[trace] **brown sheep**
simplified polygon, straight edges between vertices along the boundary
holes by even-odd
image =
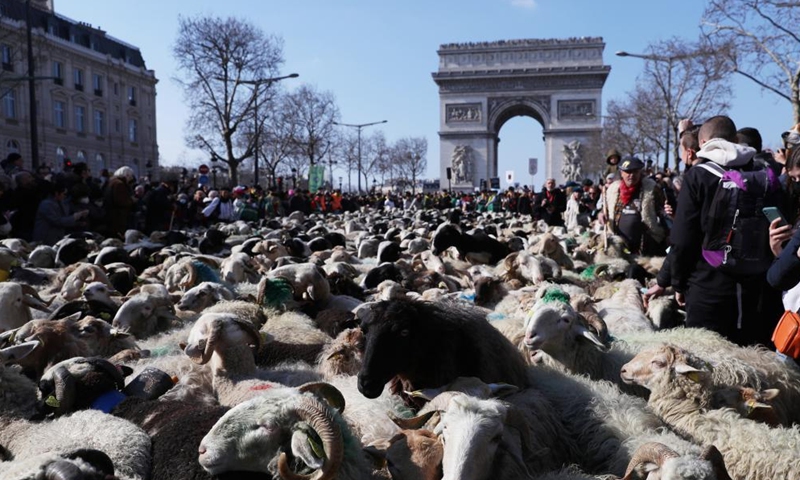
[[[75,335],[77,316],[74,315],[58,321],[44,320],[34,320],[19,328],[15,334],[16,343],[37,340],[41,343],[29,355],[17,362],[23,369],[23,373],[30,378],[38,381],[46,370],[60,361],[75,357],[91,356],[90,345]]]
[[[403,430],[390,439],[374,443],[364,449],[372,458],[376,467],[387,466],[393,480],[437,480],[442,478],[442,462],[444,451],[444,447],[435,434],[427,430]]]
[[[353,328],[342,331],[333,342],[326,346],[320,353],[317,360],[318,368],[325,378],[330,379],[339,375],[356,375],[360,369],[362,364],[362,353],[364,337],[363,334],[359,328]]]

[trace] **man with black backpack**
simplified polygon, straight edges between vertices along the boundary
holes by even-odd
[[[766,273],[773,259],[769,246],[768,221],[761,210],[765,207],[778,205],[780,187],[774,173],[753,161],[756,151],[752,148],[737,144],[737,132],[734,122],[726,116],[716,116],[705,122],[698,133],[700,149],[696,166],[687,171],[680,193],[672,231],[671,278],[678,300],[686,302],[687,326],[708,328],[741,345],[761,344],[769,346],[772,332],[783,310],[779,293],[766,283]]]

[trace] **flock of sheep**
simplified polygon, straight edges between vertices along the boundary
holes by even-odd
[[[125,241],[71,234],[54,247],[32,247],[17,238],[0,241],[0,269],[10,273],[0,292],[0,480],[335,479],[472,480],[499,479],[800,480],[800,370],[764,348],[739,348],[713,332],[680,327],[682,313],[669,296],[642,303],[640,290],[660,268],[664,258],[630,258],[619,239],[581,230],[569,232],[505,214],[469,214],[433,211],[376,213],[370,211],[326,217],[298,213],[257,226],[238,221],[201,232],[126,232]]]

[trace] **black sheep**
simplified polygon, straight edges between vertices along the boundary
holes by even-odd
[[[382,282],[386,280],[390,280],[400,283],[403,278],[402,273],[396,265],[392,263],[385,263],[370,270],[365,277],[362,283],[365,288],[370,289],[374,289]]]
[[[485,234],[470,235],[461,233],[455,225],[447,224],[443,224],[436,232],[433,237],[432,244],[432,251],[434,255],[438,255],[449,247],[456,247],[461,257],[465,259],[475,261],[479,263],[496,264],[504,258],[510,253],[508,247],[495,239]]]
[[[358,315],[365,338],[363,365],[358,375],[358,389],[366,397],[375,398],[380,395],[386,383],[393,380],[406,391],[428,388],[436,388],[449,383],[459,377],[477,377],[487,383],[506,383],[523,388],[528,386],[525,362],[520,352],[496,329],[485,319],[485,314],[476,308],[453,303],[434,303],[414,301],[408,298],[376,303],[358,310]]]

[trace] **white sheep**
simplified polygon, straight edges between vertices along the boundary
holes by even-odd
[[[30,308],[33,308],[47,312],[50,311],[47,305],[39,298],[37,293],[32,287],[12,282],[2,282],[0,285],[0,310],[3,314],[0,318],[0,333],[5,332],[20,327],[32,319]]]
[[[296,385],[319,379],[319,375],[309,369],[297,369],[293,371],[269,371],[259,370],[256,366],[253,351],[258,349],[261,343],[261,337],[257,329],[249,322],[229,313],[205,313],[195,323],[190,332],[184,353],[199,364],[209,364],[213,375],[213,387],[220,404],[226,406],[235,405],[258,395],[264,390],[277,386],[277,382]]]
[[[362,452],[360,443],[353,437],[337,410],[344,408],[344,401],[327,400],[336,394],[320,393],[316,395],[304,387],[297,389],[278,387],[263,391],[262,395],[234,407],[221,418],[203,439],[199,448],[199,462],[212,476],[233,470],[243,470],[266,473],[285,479],[316,478],[336,478],[340,480],[365,480],[370,477],[371,471]],[[299,475],[293,472],[288,460],[286,450],[291,450],[295,458],[307,467],[315,470],[313,477]],[[324,390],[334,389],[328,385]]]
[[[795,478],[800,470],[800,431],[796,428],[783,428],[773,429],[766,425],[742,418],[734,409],[725,408],[716,410],[710,409],[712,379],[706,363],[683,349],[668,344],[658,348],[643,351],[622,368],[621,375],[624,380],[647,388],[651,391],[648,404],[672,429],[699,442],[715,445],[724,456],[727,468],[733,478],[762,479]]]
[[[221,284],[212,282],[203,282],[198,285],[191,288],[185,292],[176,306],[179,310],[188,311],[199,312],[216,303],[225,300],[233,300],[236,296],[227,287]]]
[[[267,279],[282,279],[287,281],[292,285],[294,293],[294,298],[299,301],[312,301],[317,304],[322,305],[328,302],[331,294],[329,285],[320,268],[312,264],[296,264],[294,265],[286,265],[270,271],[263,281]]]
[[[260,278],[258,272],[251,257],[245,253],[233,253],[228,257],[222,261],[220,273],[223,280],[233,284],[245,282],[256,283]]]

